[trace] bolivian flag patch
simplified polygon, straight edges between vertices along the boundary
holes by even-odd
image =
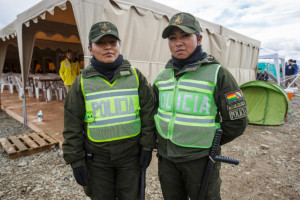
[[[237,91],[232,93],[226,94],[226,98],[228,102],[235,100],[239,100],[237,99],[243,98],[242,92],[241,91]]]
[[[227,110],[231,120],[234,120],[242,118],[247,116],[246,102],[242,93],[239,89],[238,91],[236,91],[228,93],[225,94],[225,98],[227,103]]]

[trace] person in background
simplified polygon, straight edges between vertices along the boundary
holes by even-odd
[[[293,62],[296,67],[294,75],[295,75],[295,79],[297,78],[297,74],[298,74],[299,67],[296,60],[293,60]],[[295,80],[294,84],[294,87],[297,87],[297,84]]]
[[[242,135],[248,122],[245,99],[234,78],[226,68],[220,65],[218,61],[212,56],[203,51],[201,44],[202,38],[200,25],[197,19],[189,13],[178,13],[171,18],[168,25],[164,30],[162,34],[162,38],[167,38],[169,47],[172,57],[168,62],[165,67],[154,80],[153,89],[157,99],[156,105],[158,108],[155,118],[155,122],[158,134],[158,172],[164,200],[197,200],[199,195],[203,176],[209,158],[208,157],[215,133],[218,128],[223,129],[223,135],[221,141],[221,146]],[[220,193],[221,180],[219,174],[221,166],[220,162],[216,162],[212,170],[205,197],[206,200],[221,200]]]
[[[288,64],[285,69],[285,74],[286,84],[285,82],[286,87],[289,87],[290,83],[292,83],[295,77],[295,74],[297,74],[297,64],[296,66],[293,59],[289,59],[288,62]],[[295,83],[294,84],[295,86]]]
[[[35,67],[35,74],[38,73],[42,73],[41,65],[37,63]]]
[[[61,78],[63,81],[67,91],[68,92],[76,77],[80,74],[80,70],[79,63],[74,61],[73,58],[74,57],[72,51],[68,50],[66,54],[66,58],[61,62],[59,73]]]
[[[132,67],[129,61],[124,59],[120,52],[120,40],[117,28],[115,25],[109,22],[100,22],[93,25],[89,33],[89,48],[92,58],[89,66],[82,70],[81,75],[76,78],[66,98],[64,108],[64,128],[63,135],[65,140],[63,144],[63,155],[66,162],[71,165],[76,182],[83,186],[86,195],[96,200],[136,200],[140,199],[140,185],[141,169],[146,170],[150,163],[152,158],[152,150],[155,146],[156,136],[155,138],[154,113],[154,104],[155,100],[151,87],[144,76],[139,70]]]
[[[49,69],[48,73],[56,73],[56,68],[53,62],[49,62],[48,65],[48,69]]]

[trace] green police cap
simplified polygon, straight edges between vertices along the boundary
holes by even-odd
[[[101,38],[106,35],[111,35],[115,36],[118,40],[120,40],[119,37],[117,27],[113,24],[109,22],[103,21],[105,22],[100,22],[93,24],[89,33],[89,41],[94,43],[95,42],[99,40]]]
[[[181,12],[183,13],[178,13],[176,14],[170,19],[169,24],[164,30],[162,34],[162,36],[164,39],[168,37],[173,28],[177,27],[187,33],[194,33],[199,32],[199,34],[201,30],[200,25],[197,19],[192,15],[188,13],[185,13]]]

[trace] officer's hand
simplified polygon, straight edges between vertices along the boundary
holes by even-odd
[[[82,186],[86,186],[87,184],[87,180],[88,178],[87,173],[84,167],[85,166],[81,166],[79,167],[73,168],[73,172],[75,179],[78,184]]]
[[[152,159],[152,151],[141,150],[143,151],[141,151],[140,160],[140,164],[143,170],[144,169],[145,169],[149,166]]]

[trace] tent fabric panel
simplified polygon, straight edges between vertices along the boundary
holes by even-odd
[[[66,50],[70,49],[75,52],[82,52],[82,48],[81,44],[72,43],[58,42],[54,41],[40,40],[36,40],[34,46],[39,48],[40,49],[46,49],[48,48],[54,51],[58,50],[59,48],[62,51],[68,51]]]
[[[249,123],[258,124],[263,124],[265,120],[265,113],[267,106],[267,89],[263,88],[252,87],[248,87],[243,90],[243,94],[246,100]]]
[[[43,18],[47,21],[55,22],[60,23],[71,25],[76,25],[76,23],[72,7],[70,2],[68,0],[67,2],[61,5],[55,6],[53,9],[52,7],[50,12],[50,10],[48,10],[39,16],[39,19],[43,19]]]
[[[31,20],[39,16],[42,18],[42,17],[46,11],[53,15],[55,7],[59,7],[64,8],[67,0],[56,0],[46,1],[44,0],[35,5],[27,10],[23,12],[18,15],[17,16],[18,21],[22,24]],[[30,22],[29,25],[30,27]]]
[[[240,86],[241,90],[242,90],[246,100],[247,104],[249,123],[265,125],[278,125],[284,123],[284,119],[288,112],[289,107],[289,103],[287,95],[285,91],[279,86],[275,84],[262,81],[251,81]],[[262,99],[266,97],[267,103],[266,101],[265,106],[266,106],[264,110],[265,114],[265,118],[260,118],[257,116],[261,116],[261,107],[258,105],[260,101],[263,102]]]
[[[71,0],[72,5],[76,22],[84,54],[84,62],[86,67],[90,62],[90,58],[89,57],[90,53],[88,47],[89,41],[88,36],[90,29],[93,24],[102,20],[102,15],[105,5],[105,4],[109,4],[109,0],[84,0],[86,1],[78,0]]]
[[[150,62],[151,63],[147,62],[137,61],[133,60],[129,60],[132,66],[140,70],[147,79],[149,83],[153,83],[154,80],[157,74],[164,68],[166,63],[162,63],[156,62],[158,63]]]
[[[76,43],[80,43],[78,31],[77,27],[73,25],[69,25],[60,23],[46,21],[42,21],[38,23],[31,26],[31,27],[23,29],[25,30],[29,29],[30,30],[35,30],[36,38],[39,39],[49,40],[58,41],[66,40],[70,38],[74,38],[72,42]],[[56,39],[55,39],[54,36],[59,37],[61,37]]]
[[[0,42],[0,78],[3,71],[5,59],[7,50],[8,44],[7,42]]]
[[[156,62],[166,63],[171,57],[170,50],[169,52],[167,40],[161,37],[162,30],[167,26],[168,22],[166,18],[163,18],[160,20],[157,19],[152,12],[148,12],[145,16],[140,16],[134,7],[132,7],[127,11],[121,11],[118,7],[111,5],[106,6],[104,10],[102,19],[105,21],[109,21],[115,24],[118,28],[121,41],[121,47],[120,51],[126,59],[149,63],[158,63]],[[127,37],[130,35],[132,37]]]
[[[259,57],[261,59],[285,59],[285,56],[282,55],[270,49],[264,48],[260,48]]]
[[[3,41],[9,40],[11,38],[15,38],[17,34],[17,20],[14,20],[14,21],[7,25],[7,26],[0,30],[0,37],[2,40]]]
[[[288,101],[288,97],[284,89],[281,87],[275,84],[269,82],[261,81],[251,81],[249,82],[248,82],[240,86],[241,89],[246,88],[252,86],[259,87],[263,87],[268,88],[275,91],[280,93],[284,96],[285,96],[286,101]]]
[[[221,35],[227,38],[233,39],[233,40],[244,43],[244,44],[249,45],[253,47],[259,48],[260,46],[260,41],[257,40],[241,34],[234,31],[228,28],[221,26]]]
[[[37,32],[35,36],[36,38],[36,39],[48,41],[63,42],[74,44],[81,44],[80,40],[74,35],[70,35],[72,36],[66,38],[64,37],[60,34],[54,34],[50,36],[45,34],[44,32],[38,32],[38,34]]]
[[[219,34],[212,32],[207,29],[204,29],[201,33],[202,37],[202,41],[201,43],[204,51],[211,55],[213,55],[221,64],[224,63],[222,56],[222,55],[224,52],[223,44],[224,42],[224,38],[222,38]]]
[[[285,102],[285,97],[281,94],[272,90],[269,90],[269,100],[267,106],[267,110],[264,125],[279,125],[284,123],[284,119],[286,115],[287,111],[287,105]]]
[[[256,78],[255,73],[256,75],[256,69],[258,58],[258,48],[253,46],[248,45],[244,43],[238,42],[234,40],[227,38],[223,38],[222,45],[223,43],[222,52],[222,58],[220,59],[220,63],[224,66],[228,68],[231,73],[232,73],[236,80],[239,85],[249,81],[255,80]]]

